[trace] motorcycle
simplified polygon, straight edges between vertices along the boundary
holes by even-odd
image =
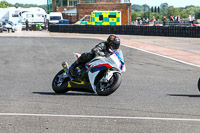
[[[122,80],[121,75],[121,73],[126,71],[126,68],[124,62],[122,51],[119,49],[115,50],[112,50],[112,54],[107,57],[98,56],[94,57],[91,61],[87,63],[83,66],[78,66],[77,69],[78,67],[77,73],[75,77],[70,74],[67,62],[63,62],[62,65],[63,69],[58,72],[54,78],[52,82],[52,88],[55,93],[65,93],[69,91],[74,91],[89,92],[94,93],[100,96],[107,96],[111,94],[117,90],[120,85]],[[80,56],[80,54],[76,53],[74,53],[75,59],[77,60]]]

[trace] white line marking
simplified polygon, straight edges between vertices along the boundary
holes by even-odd
[[[48,114],[33,114],[17,113],[0,113],[0,116],[30,116],[45,117],[61,117],[76,118],[91,118],[106,119],[125,119],[146,120],[154,120],[169,121],[185,121],[196,122],[200,122],[200,119],[195,119],[179,118],[167,118],[151,117],[134,117],[118,116],[98,116],[82,115],[64,115]]]
[[[166,56],[159,54],[151,52],[141,49],[131,46],[125,45],[126,44],[121,44],[121,45],[131,48],[141,51],[151,54],[155,55],[166,58],[172,60],[182,63],[193,66],[198,67],[200,68],[200,66],[195,64],[190,63],[180,60],[167,56]]]

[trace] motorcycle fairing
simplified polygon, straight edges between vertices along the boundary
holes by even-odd
[[[100,64],[96,66],[91,66],[88,64],[85,66],[87,67],[89,71],[93,73],[93,72],[100,71],[105,69],[109,69],[113,67],[112,66],[108,64]]]
[[[123,59],[121,59],[121,61],[120,60],[116,54],[112,54],[112,55],[106,58],[107,57],[96,57],[89,62],[89,63],[84,66],[89,70],[88,75],[91,85],[95,93],[96,93],[96,89],[95,80],[100,71],[107,69],[110,70],[112,68],[116,68],[113,72],[113,70],[107,72],[107,76],[103,77],[103,80],[109,80],[111,76],[112,78],[113,73],[117,72],[121,73],[122,63],[120,62],[123,61]]]
[[[89,71],[88,74],[90,82],[91,85],[94,92],[97,93],[96,90],[96,85],[94,84],[96,76],[97,76],[100,71],[93,72],[93,73]]]
[[[114,68],[112,67],[119,69],[120,71],[121,63],[122,62],[120,62],[115,54],[114,54],[110,56],[106,58],[107,57],[96,57],[91,61],[87,64],[85,66],[89,71],[93,73],[94,72],[106,69]]]
[[[116,50],[117,51],[113,50],[112,50],[115,55],[116,55],[119,60],[121,64],[120,69],[121,71],[125,71],[125,66],[123,58],[123,55],[120,49]]]

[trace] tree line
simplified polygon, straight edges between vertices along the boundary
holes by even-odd
[[[47,5],[46,4],[44,5],[30,4],[21,4],[19,3],[11,4],[4,0],[5,1],[1,1],[0,4],[0,8],[14,7],[19,8],[17,7],[27,8],[34,7],[38,7],[43,8],[47,13]]]
[[[190,15],[192,14],[196,19],[200,19],[200,8],[199,6],[189,5],[191,6],[181,7],[177,8],[173,6],[169,6],[168,3],[163,3],[159,6],[159,10],[157,6],[156,9],[156,13],[155,11],[155,7],[153,7],[153,13],[152,11],[152,7],[148,6],[147,4],[141,5],[133,4],[132,7],[132,19],[133,21],[137,19],[139,17],[143,18],[147,18],[151,20],[154,17],[159,19],[157,20],[162,20],[162,17],[165,16],[169,21],[170,16],[180,16],[181,20],[187,20],[189,16]]]

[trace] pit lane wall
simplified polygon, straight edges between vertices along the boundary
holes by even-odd
[[[101,34],[112,34],[131,35],[136,35],[155,36],[162,36],[181,37],[200,37],[200,27],[190,27],[172,26],[167,27],[163,26],[142,26],[124,25],[115,26],[107,25],[50,25],[49,27],[49,31],[52,32],[74,33],[82,33]]]

